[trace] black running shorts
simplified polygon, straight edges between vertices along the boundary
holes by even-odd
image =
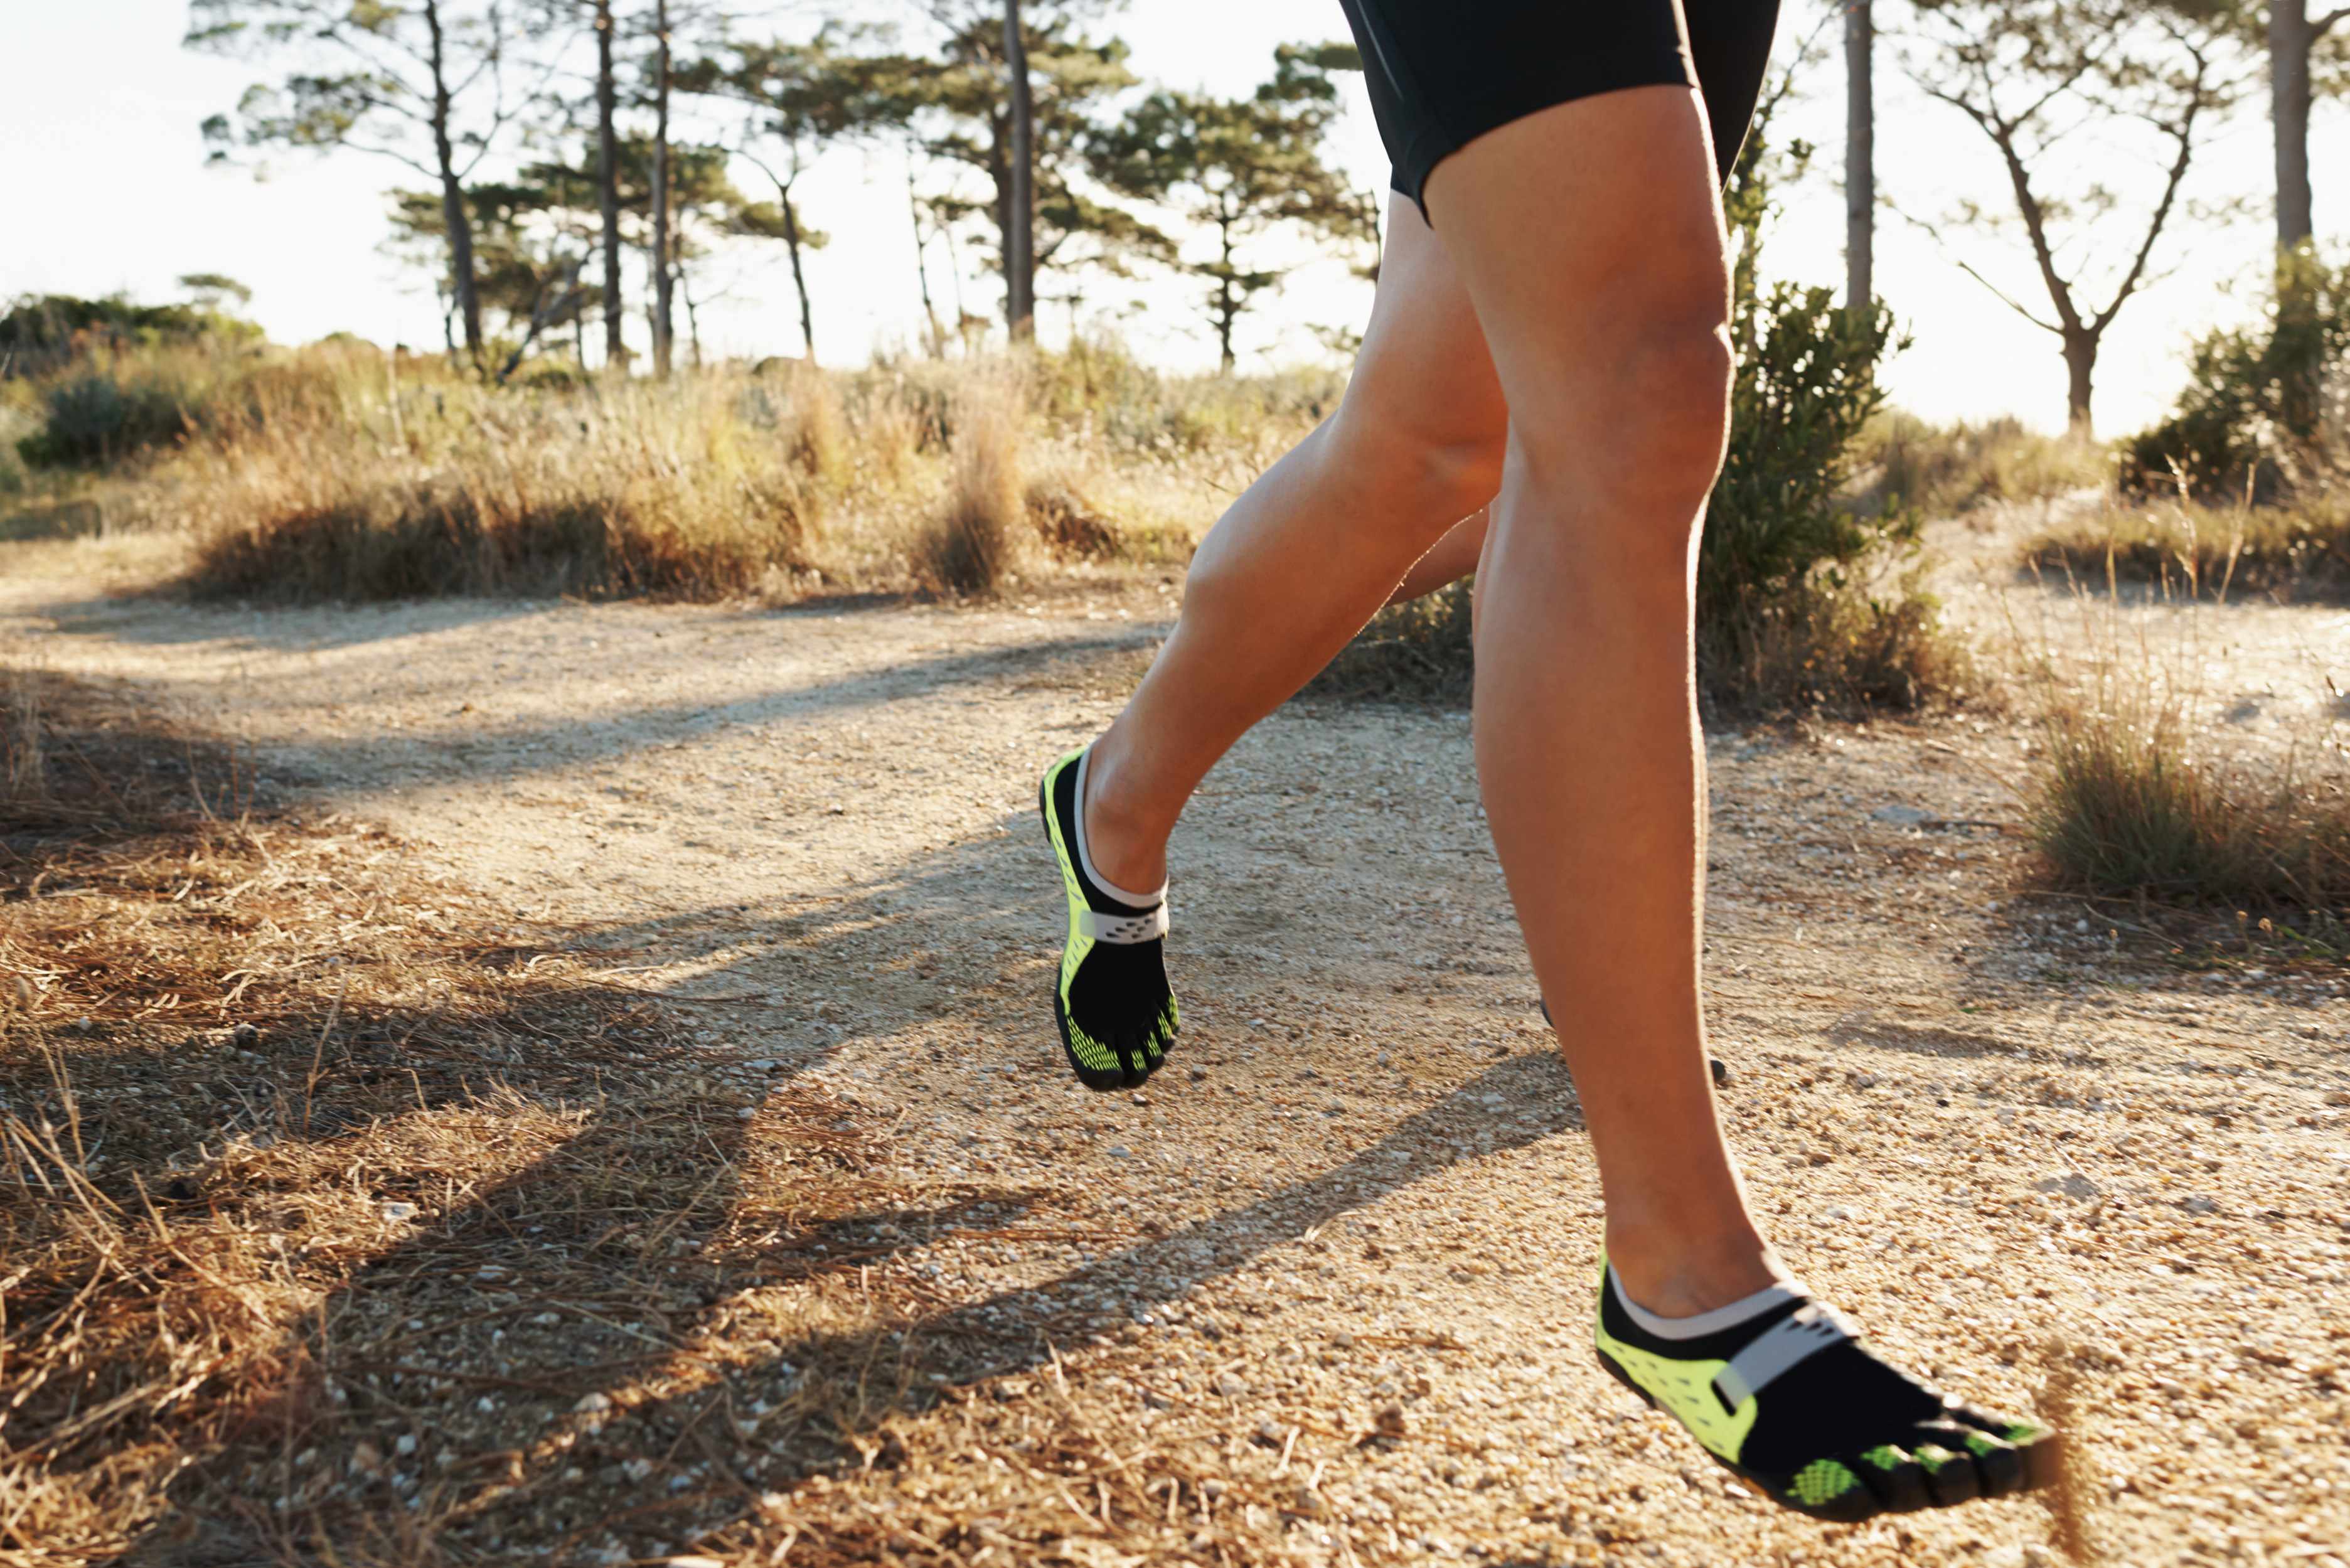
[[[1421,204],[1425,179],[1438,162],[1470,141],[1506,123],[1566,101],[1638,86],[1697,86],[1706,103],[1720,173],[1726,182],[1759,97],[1775,27],[1779,0],[1341,0],[1363,59],[1374,111],[1393,170],[1393,187]]]

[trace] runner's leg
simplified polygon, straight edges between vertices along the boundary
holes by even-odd
[[[1128,888],[1152,889],[1165,881],[1165,842],[1197,783],[1243,732],[1297,691],[1337,652],[1451,525],[1487,502],[1499,483],[1507,417],[1481,331],[1446,251],[1413,204],[1396,202],[1372,317],[1341,409],[1245,491],[1206,537],[1191,566],[1180,621],[1133,699],[1092,751],[1087,772],[1087,845],[1103,877]]]
[[[1749,1217],[1714,1115],[1697,996],[1703,798],[1690,661],[1694,539],[1727,428],[1729,273],[1702,104],[1687,88],[1641,87],[1556,105],[1477,139],[1436,167],[1425,197],[1482,321],[1511,410],[1509,453],[1489,535],[1478,640],[1476,722],[1480,772],[1497,848],[1585,1109],[1607,1196],[1609,1254],[1634,1300],[1667,1315],[1698,1313],[1748,1296],[1783,1274]]]
[[[1488,527],[1488,510],[1482,507],[1449,529],[1412,566],[1386,601],[1389,606],[1422,597],[1466,577],[1477,570]]]

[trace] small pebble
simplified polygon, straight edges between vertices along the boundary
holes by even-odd
[[[600,1392],[592,1392],[582,1397],[574,1406],[575,1411],[580,1413],[596,1413],[609,1410],[611,1403],[608,1396]]]
[[[1248,1392],[1248,1383],[1235,1373],[1227,1371],[1217,1377],[1214,1386],[1216,1392],[1229,1397],[1241,1397]]]

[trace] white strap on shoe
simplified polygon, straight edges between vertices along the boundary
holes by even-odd
[[[1712,1384],[1728,1409],[1736,1411],[1778,1377],[1810,1356],[1843,1342],[1859,1338],[1856,1328],[1832,1309],[1816,1302],[1807,1304],[1757,1337],[1717,1373]]]
[[[1126,916],[1088,909],[1077,913],[1076,931],[1095,941],[1117,945],[1131,945],[1146,942],[1165,935],[1171,927],[1168,905],[1162,900],[1156,908],[1139,915]]]

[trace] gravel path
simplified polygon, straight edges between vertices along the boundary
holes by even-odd
[[[1061,1067],[1045,1003],[1058,898],[1032,815],[1041,765],[1106,722],[1170,613],[1167,585],[1003,610],[454,604],[260,613],[88,597],[21,582],[0,597],[0,634],[54,670],[122,681],[251,742],[265,798],[385,823],[451,880],[642,956],[620,981],[694,1006],[752,1085],[817,1081],[885,1127],[910,1181],[1013,1181],[1050,1189],[1080,1241],[1017,1246],[970,1239],[894,1251],[885,1262],[949,1310],[1010,1324],[1090,1314],[1091,1340],[1063,1347],[1066,1373],[1134,1443],[1217,1443],[1233,1474],[1295,1480],[1286,1537],[1303,1559],[1340,1563],[1482,1553],[1510,1561],[2017,1564],[2050,1561],[2048,1513],[2026,1501],[1829,1530],[1768,1510],[1597,1373],[1584,1322],[1598,1232],[1596,1176],[1481,821],[1463,715],[1284,710],[1211,776],[1175,846],[1175,970],[1187,1032],[1146,1093],[1088,1096]],[[2052,1367],[2066,1368],[2098,1475],[2093,1532],[2115,1563],[2287,1562],[2350,1568],[2349,1056],[2339,980],[2252,969],[2200,976],[2125,940],[2082,901],[2029,891],[2009,792],[2028,763],[2023,729],[1970,718],[1933,726],[1783,727],[1714,734],[1709,1000],[1727,1113],[1758,1204],[1794,1265],[1890,1347],[1980,1403],[2029,1409]]]

